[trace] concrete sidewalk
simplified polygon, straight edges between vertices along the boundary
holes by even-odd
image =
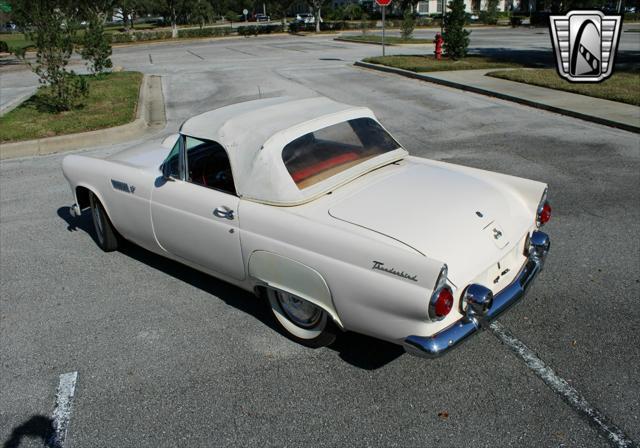
[[[495,97],[562,114],[585,120],[640,133],[640,107],[622,103],[522,83],[485,76],[489,72],[498,70],[495,69],[447,71],[437,72],[420,73],[363,62],[355,62],[357,66],[398,74],[404,76],[431,82]]]

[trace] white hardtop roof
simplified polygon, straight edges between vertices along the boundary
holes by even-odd
[[[376,167],[404,157],[407,153],[401,149],[376,157],[316,185],[302,190],[298,189],[283,163],[281,153],[284,146],[297,137],[340,122],[362,117],[376,118],[369,108],[351,106],[323,97],[296,99],[287,96],[249,101],[226,106],[192,117],[183,123],[179,132],[185,135],[220,143],[228,153],[236,189],[240,197],[278,205],[297,205],[323,193]]]

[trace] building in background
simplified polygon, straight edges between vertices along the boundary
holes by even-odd
[[[423,1],[419,1],[416,5],[416,13],[423,16],[441,14],[442,12],[443,4],[448,3],[448,0],[427,0]],[[498,11],[528,11],[528,0],[500,0],[498,4]],[[471,14],[487,9],[487,0],[465,0],[465,11]]]

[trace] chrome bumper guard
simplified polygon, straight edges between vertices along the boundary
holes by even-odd
[[[69,211],[72,217],[76,218],[80,217],[82,213],[78,205],[79,204],[74,203],[69,207]]]
[[[462,318],[450,326],[431,336],[426,337],[413,335],[406,338],[403,344],[406,351],[413,355],[431,358],[440,356],[459,344],[467,338],[488,325],[490,321],[494,319],[521,299],[525,294],[528,288],[542,269],[547,254],[550,247],[549,237],[543,232],[535,231],[531,234],[527,260],[513,282],[493,297],[492,305],[481,315],[473,311],[471,306],[467,306],[467,314]]]

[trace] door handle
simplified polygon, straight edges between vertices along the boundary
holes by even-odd
[[[234,211],[225,206],[220,206],[215,209],[214,208],[213,214],[217,217],[232,220],[234,219]]]

